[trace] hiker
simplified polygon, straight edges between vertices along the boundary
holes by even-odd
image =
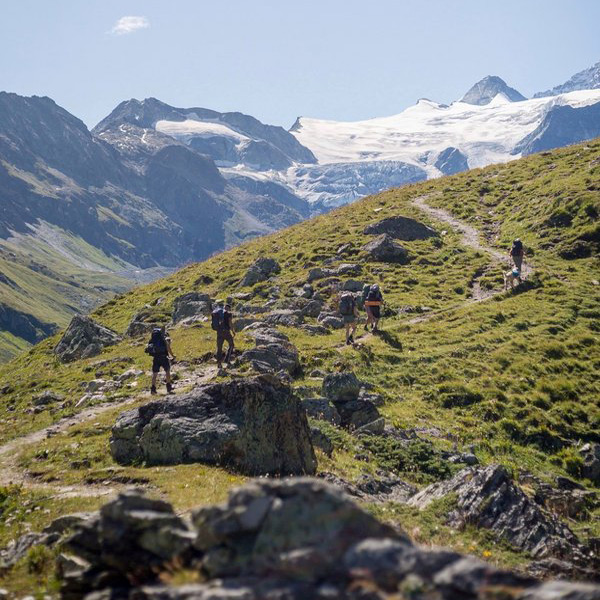
[[[363,287],[361,294],[360,302],[362,307],[364,308],[367,315],[367,321],[368,321],[370,314],[370,310],[369,306],[366,305],[367,298],[371,287],[369,284],[365,284]],[[366,330],[366,325],[365,328]]]
[[[346,338],[346,344],[349,345],[354,343],[354,336],[358,322],[359,314],[356,299],[353,293],[349,292],[343,292],[340,298],[339,305],[339,312],[345,324]]]
[[[522,268],[522,264],[524,255],[524,251],[522,242],[519,238],[515,239],[509,252],[515,266],[515,267],[519,274],[519,280]]]
[[[146,348],[146,352],[153,357],[152,372],[151,394],[157,394],[156,384],[159,372],[162,367],[165,372],[166,386],[168,394],[173,393],[173,388],[170,371],[171,363],[170,361],[175,359],[170,346],[170,338],[167,336],[165,326],[153,328],[150,340]]]
[[[378,331],[378,323],[381,316],[381,306],[383,303],[383,297],[379,287],[377,284],[373,284],[370,289],[365,302],[365,306],[367,309],[367,321],[365,325],[365,330],[367,330],[370,323],[373,332]]]
[[[217,333],[217,351],[216,355],[218,368],[222,370],[223,348],[224,342],[227,341],[228,345],[228,349],[225,356],[225,363],[229,364],[234,348],[234,340],[235,332],[233,328],[231,305],[227,303],[223,306],[218,306],[212,313],[212,329]]]

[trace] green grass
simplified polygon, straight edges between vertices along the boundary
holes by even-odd
[[[122,334],[134,315],[146,307],[165,321],[177,296],[190,291],[202,291],[220,299],[240,291],[252,294],[251,304],[264,304],[274,283],[280,288],[278,306],[286,307],[295,287],[304,284],[309,270],[332,256],[335,263],[360,262],[363,266],[362,280],[381,284],[387,303],[382,336],[363,336],[357,349],[345,346],[343,331],[314,337],[299,329],[282,328],[300,351],[302,371],[294,385],[319,387],[321,381],[310,377],[311,370],[333,371],[351,368],[387,399],[381,410],[387,421],[400,428],[426,430],[424,443],[407,451],[379,441],[364,445],[345,432],[321,423],[320,427],[334,439],[333,457],[318,455],[320,471],[331,471],[350,480],[383,466],[420,485],[451,474],[437,458],[441,449],[473,450],[483,464],[501,463],[515,473],[524,468],[548,482],[558,474],[581,479],[580,445],[588,441],[600,441],[599,328],[600,275],[597,255],[569,260],[575,246],[592,251],[599,206],[600,140],[508,163],[386,192],[219,254],[200,264],[191,264],[172,276],[115,297],[96,310],[93,317]],[[23,449],[19,464],[40,481],[79,484],[138,480],[183,510],[195,504],[218,501],[244,479],[213,467],[190,465],[165,468],[117,467],[107,452],[109,429],[121,408]],[[57,335],[0,367],[0,383],[8,386],[0,401],[0,441],[6,441],[55,422],[61,417],[77,413],[73,405],[82,393],[82,384],[96,377],[97,361],[122,357],[122,361],[101,369],[107,379],[133,366],[149,369],[143,340],[126,340],[93,359],[62,366],[52,354]],[[422,214],[410,201],[427,194],[429,204],[446,208],[479,229],[489,245],[506,252],[513,237],[520,236],[535,272],[527,286],[480,303],[467,302],[471,279],[483,271],[482,286],[497,291],[502,287],[502,267],[494,267],[488,255],[462,246],[459,234]],[[528,559],[490,540],[485,533],[468,530],[454,534],[444,523],[444,506],[419,513],[400,505],[374,508],[378,514],[399,522],[418,540],[451,546],[508,566],[517,565]],[[404,243],[414,258],[405,266],[365,262],[360,247],[370,239],[361,232],[367,224],[398,214],[414,217],[448,233],[437,239]],[[172,329],[173,349],[180,360],[192,361],[214,350],[214,334],[206,323],[189,329]],[[240,289],[239,284],[247,267],[259,256],[275,256],[283,269],[275,281]],[[32,397],[47,388],[63,393],[74,403],[67,407],[30,414]],[[576,527],[587,536],[600,535],[597,511]],[[313,284],[331,304],[337,293],[324,281]],[[413,323],[422,306],[430,309],[429,319]],[[350,253],[338,258],[337,249],[343,244],[353,244]],[[137,391],[124,389],[112,395],[115,401]],[[241,335],[236,340],[243,349],[252,342]],[[148,386],[149,374],[140,378],[139,389]]]

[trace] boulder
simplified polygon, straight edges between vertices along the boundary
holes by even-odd
[[[121,337],[115,332],[97,323],[89,317],[86,316],[76,315],[71,321],[62,337],[54,349],[54,352],[62,362],[70,362],[81,359],[90,358],[100,353],[104,347],[113,345],[121,341]]]
[[[269,328],[267,324],[256,324],[261,325],[254,329],[245,331],[254,338],[256,346],[252,349],[244,351],[238,360],[242,363],[249,362],[254,370],[261,373],[278,373],[282,371],[292,375],[299,371],[300,365],[298,350],[283,333],[273,328]]]
[[[54,403],[64,401],[65,397],[61,394],[55,392],[51,390],[47,390],[42,393],[38,395],[33,398],[33,404],[36,406],[43,406]]]
[[[180,296],[175,299],[172,318],[173,323],[178,323],[184,320],[201,318],[210,315],[212,311],[212,299],[206,294],[195,292],[191,292]]]
[[[136,320],[132,320],[129,324],[125,333],[127,337],[135,338],[142,337],[148,337],[151,335],[153,328],[161,326],[158,323],[146,322]]]
[[[361,248],[367,253],[370,260],[378,262],[404,264],[408,263],[411,258],[407,250],[395,241],[392,237],[387,234],[382,234]]]
[[[322,385],[322,392],[325,397],[334,402],[352,400],[356,400],[359,396],[362,384],[353,372],[344,372],[340,373],[331,373],[325,376]]]
[[[281,269],[279,264],[274,258],[262,257],[256,260],[250,267],[246,273],[241,283],[242,286],[252,286],[268,279],[272,276],[280,273]]]
[[[326,335],[330,333],[328,328],[321,325],[317,325],[305,324],[300,327],[300,329],[306,332],[311,335]]]
[[[364,286],[364,281],[361,281],[353,279],[347,279],[342,285],[342,290],[346,291],[357,292],[361,292]]]
[[[529,552],[534,558],[542,558],[547,556],[568,557],[576,560],[582,553],[582,547],[574,533],[556,517],[545,512],[514,483],[504,467],[495,465],[484,467],[473,467],[462,470],[452,479],[432,484],[411,498],[409,504],[423,509],[436,499],[452,494],[457,498],[456,508],[448,514],[448,523],[454,527],[461,527],[468,524],[489,529],[499,538],[506,540],[512,547]]]
[[[287,310],[281,309],[283,310],[277,310],[272,312],[265,317],[265,322],[270,325],[281,325],[291,327],[297,327],[304,323],[304,317],[301,311]]]
[[[581,454],[583,459],[582,472],[582,476],[591,480],[597,485],[600,485],[600,444],[596,443],[587,443],[581,449]]]
[[[342,427],[346,428],[352,431],[362,429],[363,433],[380,433],[383,431],[385,424],[378,410],[370,401],[356,399],[332,401],[335,407],[340,415]],[[371,429],[367,428],[364,427],[371,424]]]
[[[330,277],[348,276],[355,275],[360,275],[362,271],[362,266],[359,264],[343,263],[335,267],[327,268],[317,267],[310,270],[307,277],[307,281],[310,283],[315,280]]]
[[[308,398],[302,402],[308,416],[315,419],[327,421],[335,425],[341,425],[341,418],[339,413],[335,407],[325,398]]]
[[[407,241],[421,240],[439,236],[436,231],[420,222],[408,217],[396,216],[389,217],[367,226],[363,231],[364,234],[371,235],[376,235],[387,234],[392,238]]]
[[[210,577],[252,574],[277,578],[286,577],[302,581],[314,581],[340,570],[344,553],[355,544],[366,537],[381,537],[402,538],[392,528],[379,522],[352,502],[342,491],[323,481],[305,478],[294,478],[281,480],[257,480],[232,493],[227,504],[217,507],[202,508],[192,513],[192,520],[197,532],[196,547],[204,553],[203,566]]]
[[[65,544],[66,549],[73,554],[74,558],[65,557],[62,562],[70,567],[63,571],[64,582],[61,590],[63,598],[82,597],[81,590],[92,591],[110,586],[119,589],[127,589],[132,581],[155,581],[160,568],[170,561],[177,561],[190,547],[195,536],[183,520],[176,515],[171,505],[163,501],[146,497],[136,490],[121,493],[116,499],[105,504],[93,518],[80,525]]]
[[[159,399],[133,410],[121,414],[112,430],[110,449],[115,460],[123,465],[143,461],[147,464],[176,464],[197,462],[219,465],[249,475],[273,474],[284,475],[313,474],[317,467],[311,443],[306,414],[300,402],[293,394],[291,388],[273,376],[260,376],[223,383],[200,386],[188,393],[175,398]]]
[[[332,440],[323,432],[319,428],[315,426],[311,426],[310,431],[311,441],[314,447],[319,449],[323,452],[328,456],[332,455],[334,448]]]
[[[317,321],[322,325],[329,328],[334,329],[340,329],[344,328],[344,322],[342,318],[333,313],[327,312],[321,312],[318,316]]]

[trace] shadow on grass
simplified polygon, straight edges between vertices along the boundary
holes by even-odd
[[[393,348],[397,350],[402,351],[403,348],[402,343],[398,338],[389,332],[384,330],[377,330],[374,334],[381,338],[384,342]]]

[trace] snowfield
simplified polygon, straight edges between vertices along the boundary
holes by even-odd
[[[399,161],[410,164],[430,167],[428,171],[430,176],[435,174],[431,168],[432,159],[444,149],[450,147],[458,148],[467,158],[470,167],[480,167],[493,163],[505,162],[520,156],[510,154],[516,144],[539,125],[547,111],[556,104],[580,107],[600,102],[600,90],[585,90],[549,97],[516,102],[509,101],[503,94],[499,94],[488,104],[481,107],[456,101],[449,106],[422,99],[415,105],[394,116],[354,122],[342,122],[305,118],[300,118],[291,133],[315,154],[320,164],[378,161]]]

